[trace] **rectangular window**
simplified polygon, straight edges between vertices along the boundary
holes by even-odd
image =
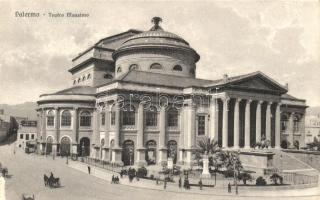
[[[110,121],[111,125],[115,125],[115,112],[111,112],[111,123]]]
[[[52,116],[48,116],[47,119],[47,126],[54,126],[54,117]]]
[[[91,126],[91,116],[81,116],[80,119],[80,126]]]
[[[61,126],[71,126],[71,116],[62,116],[61,121],[62,119],[61,123]]]
[[[135,112],[129,111],[125,112],[123,112],[123,125],[126,125],[131,126],[135,125]]]
[[[31,138],[33,141],[34,137],[34,134],[31,134]]]
[[[171,127],[177,127],[178,125],[178,113],[176,112],[168,112],[168,119],[167,123],[168,121],[168,126]]]
[[[23,134],[20,134],[20,139],[23,139]]]
[[[101,125],[105,125],[105,113],[102,113],[101,116]]]
[[[205,116],[198,116],[198,135],[205,135]]]
[[[26,140],[29,140],[29,134],[26,134]]]
[[[155,112],[146,112],[146,126],[157,126],[157,113]]]

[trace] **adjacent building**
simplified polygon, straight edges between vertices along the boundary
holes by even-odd
[[[269,140],[272,147],[277,149],[286,148],[294,143],[301,147],[305,145],[304,121],[306,105],[306,101],[294,97],[288,94],[288,86],[279,83],[260,71],[231,77],[224,75],[219,80],[207,80],[196,78],[197,66],[200,56],[190,45],[186,40],[175,34],[162,29],[159,24],[161,20],[153,17],[154,26],[148,31],[129,30],[122,33],[101,39],[97,43],[74,58],[72,66],[68,70],[72,76],[71,80],[72,87],[50,94],[42,94],[38,100],[39,148],[47,153],[51,153],[65,155],[70,153],[82,156],[89,156],[113,163],[126,165],[141,164],[157,164],[166,163],[169,157],[173,158],[174,162],[187,165],[193,164],[197,141],[205,137],[217,140],[221,147],[227,149],[239,149],[244,152],[263,139]]]
[[[26,143],[29,141],[34,141],[34,143],[37,139],[37,135],[38,131],[37,126],[37,121],[35,120],[24,120],[20,122],[20,123],[17,135],[16,146],[23,149],[26,147]]]
[[[316,139],[320,140],[320,114],[316,116],[306,116],[305,127],[305,142],[306,144],[311,143],[314,141],[314,138],[318,138]]]

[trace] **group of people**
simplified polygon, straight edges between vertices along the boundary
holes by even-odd
[[[111,185],[112,184],[119,184],[119,177],[117,176],[112,175]]]

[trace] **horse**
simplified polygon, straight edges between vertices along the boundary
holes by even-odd
[[[44,180],[45,188],[49,183],[49,178],[45,173],[44,175]]]

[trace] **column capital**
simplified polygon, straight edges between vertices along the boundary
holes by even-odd
[[[57,106],[56,107],[55,105],[54,110],[59,110],[61,108]]]
[[[239,103],[243,100],[240,98],[235,98],[235,102],[238,103]]]
[[[259,100],[258,99],[257,104],[260,105],[265,102],[263,100]]]
[[[250,104],[253,100],[251,99],[246,99],[246,104]]]

